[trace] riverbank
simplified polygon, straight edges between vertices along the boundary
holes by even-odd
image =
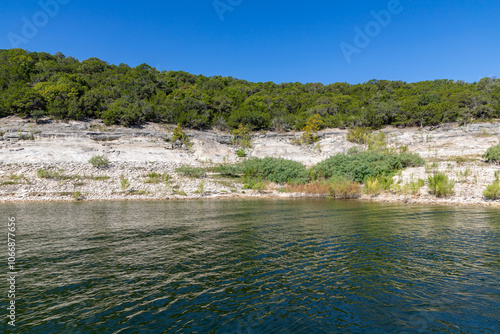
[[[242,160],[230,134],[210,131],[187,131],[189,145],[171,141],[173,128],[155,124],[148,124],[140,128],[105,127],[100,121],[80,122],[61,122],[53,121],[41,124],[15,117],[0,119],[0,202],[30,202],[96,200],[162,200],[271,197],[276,198],[322,196],[297,193],[288,193],[282,185],[267,183],[259,190],[246,189],[239,179],[225,178],[210,170],[222,163],[234,163]],[[438,198],[429,193],[427,186],[423,186],[418,193],[411,195],[394,192],[372,196],[364,194],[358,198],[362,200],[424,204],[473,205],[500,206],[500,202],[486,200],[483,195],[484,189],[495,180],[494,173],[500,170],[499,166],[484,163],[481,157],[488,148],[498,143],[500,132],[500,123],[478,123],[465,126],[450,124],[432,128],[382,129],[391,145],[407,145],[409,151],[419,153],[427,162],[426,166],[407,169],[395,176],[395,184],[403,184],[420,179],[426,180],[428,176],[437,171],[447,174],[455,183],[455,194],[447,198]],[[296,141],[302,133],[258,133],[251,136],[251,148],[244,149],[248,157],[273,157],[290,159],[311,166],[335,154],[347,152],[351,147],[360,146],[346,140],[347,130],[327,129],[319,133],[320,141],[312,145],[297,145]],[[188,178],[175,170],[184,165],[203,168],[209,172],[202,178]],[[89,163],[90,158],[97,155],[104,156],[111,162],[107,168],[98,168]]]

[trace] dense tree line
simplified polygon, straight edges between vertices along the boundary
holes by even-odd
[[[143,64],[133,68],[123,64],[116,66],[96,58],[90,58],[81,62],[74,58],[58,53],[54,55],[42,52],[30,52],[20,49],[0,50],[0,117],[11,115],[36,118],[45,115],[62,119],[102,118],[106,124],[136,125],[145,122],[160,122],[176,124],[195,129],[219,128],[224,129],[236,128],[241,124],[250,126],[253,130],[264,129],[286,130],[302,128],[310,116],[320,114],[324,127],[349,127],[353,126],[379,128],[386,125],[405,126],[424,126],[455,121],[467,122],[474,119],[498,118],[500,114],[500,80],[485,78],[476,83],[442,80],[407,83],[400,81],[372,80],[362,84],[337,83],[328,85],[317,83],[254,83],[229,77],[195,75],[180,71],[158,71],[149,65]]]

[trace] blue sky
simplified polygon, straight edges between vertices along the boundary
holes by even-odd
[[[36,1],[3,0],[0,4],[0,48],[11,48],[15,45],[31,51],[60,52],[81,60],[95,56],[113,64],[125,63],[133,66],[146,63],[160,70],[181,70],[196,74],[230,76],[256,82],[321,82],[327,84],[337,82],[361,83],[373,79],[401,80],[409,82],[439,79],[449,79],[473,82],[483,77],[500,76],[500,0],[400,0],[338,1],[332,0],[290,1],[236,0],[144,1],[46,0]],[[390,14],[381,16],[378,23],[371,12]],[[363,37],[358,36],[357,31],[362,31]]]

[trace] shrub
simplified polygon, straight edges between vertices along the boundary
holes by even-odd
[[[256,178],[260,177],[263,179],[276,183],[298,183],[296,184],[306,183],[309,179],[309,174],[305,166],[298,162],[281,158],[273,158],[267,157],[262,159],[258,158],[252,158],[244,161],[239,164],[240,165],[245,176]]]
[[[236,177],[242,174],[243,172],[243,166],[240,164],[236,165],[222,164],[220,165],[215,167],[214,170],[215,172],[220,174],[224,176],[232,177]]]
[[[403,167],[414,167],[423,166],[425,163],[424,159],[421,158],[417,153],[413,153],[403,152],[398,155],[399,160],[401,163]]]
[[[257,178],[245,177],[243,177],[243,183],[245,184],[243,188],[244,189],[249,189],[256,190],[260,192],[261,192],[266,188],[266,184],[263,181],[261,177]]]
[[[110,162],[104,155],[96,155],[98,156],[93,156],[89,161],[89,163],[98,168],[106,168],[109,166]]]
[[[188,144],[189,142],[189,138],[182,129],[181,125],[179,124],[178,123],[173,132],[173,134],[171,138],[171,142],[174,142],[178,140],[182,143],[180,144]]]
[[[233,141],[234,145],[239,146],[243,148],[250,148],[251,146],[251,130],[249,126],[247,125],[240,124],[238,128],[233,130],[232,133],[234,137]]]
[[[206,173],[206,170],[202,168],[186,166],[178,167],[175,171],[180,174],[184,176],[196,178],[201,178],[205,177]]]
[[[484,196],[488,199],[492,200],[496,200],[500,199],[500,182],[497,180],[492,183],[491,185],[487,186],[483,193]]]
[[[301,137],[301,143],[306,144],[311,144],[315,142],[319,141],[319,137],[317,136],[317,132],[319,131],[321,126],[323,123],[319,114],[314,114],[316,115],[311,116],[306,123],[305,127],[302,129],[303,133]]]
[[[123,176],[121,176],[120,181],[120,183],[122,191],[123,191],[129,188],[130,187],[130,183],[128,179]]]
[[[244,149],[242,148],[238,150],[237,151],[236,153],[238,157],[246,157],[246,153]]]
[[[323,182],[318,181],[314,181],[306,184],[290,184],[285,186],[285,191],[289,193],[299,193],[314,194],[329,195],[331,192],[331,184],[323,181]]]
[[[358,127],[352,127],[354,128],[349,128],[346,138],[349,142],[360,144],[367,144],[367,139],[369,135],[370,135],[372,131],[370,128]]]
[[[412,181],[404,185],[401,190],[403,194],[407,195],[409,194],[414,196],[420,193],[420,189],[425,185],[425,181],[421,179],[416,180],[418,181]]]
[[[373,195],[377,195],[383,190],[388,191],[390,190],[393,183],[394,183],[394,179],[390,176],[379,176],[377,177],[373,177],[365,179],[365,183],[364,192],[367,194]]]
[[[428,177],[428,180],[430,193],[435,195],[438,197],[448,197],[454,193],[454,187],[455,183],[451,180],[446,175],[441,173],[438,173]]]
[[[411,166],[418,166],[423,164],[424,160],[420,158],[417,154],[404,153],[398,154],[381,153],[373,151],[366,151],[359,153],[354,152],[351,154],[339,154],[331,157],[319,163],[311,168],[311,173],[315,179],[322,176],[326,178],[334,177],[347,178],[360,183],[366,179],[390,174],[397,170]]]
[[[367,178],[367,180],[365,180],[365,184],[364,191],[366,194],[373,195],[379,195],[382,190],[382,184],[380,184],[377,178]]]
[[[359,184],[350,180],[342,178],[336,178],[329,180],[331,187],[331,196],[335,198],[342,199],[349,199],[358,198],[361,194],[361,188]]]
[[[500,163],[500,144],[497,145],[489,148],[485,154],[482,156],[489,162]]]

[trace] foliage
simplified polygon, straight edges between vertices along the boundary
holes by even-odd
[[[417,181],[411,181],[403,185],[402,189],[401,190],[403,194],[408,195],[412,195],[414,196],[419,194],[421,189],[425,184],[425,181],[419,178]]]
[[[37,176],[38,178],[53,179],[57,179],[61,178],[62,174],[62,172],[60,171],[58,171],[43,169],[42,168],[37,170]]]
[[[196,178],[201,178],[205,177],[206,174],[206,170],[202,168],[197,167],[183,166],[178,168],[175,171],[180,174],[184,176]]]
[[[214,169],[215,172],[228,177],[237,177],[243,174],[243,167],[241,164],[233,165],[226,164],[217,165]]]
[[[360,84],[336,83],[325,85],[318,83],[254,83],[229,77],[195,75],[180,71],[159,71],[145,64],[132,67],[122,64],[115,66],[96,58],[92,58],[82,61],[59,54],[53,55],[43,52],[31,52],[19,49],[0,50],[0,117],[15,115],[37,117],[43,113],[51,117],[63,119],[101,118],[108,124],[135,125],[147,122],[159,122],[180,125],[187,128],[206,129],[217,126],[222,128],[237,129],[241,126],[254,130],[266,129],[283,130],[305,128],[312,115],[326,127],[377,129],[387,125],[400,126],[429,126],[447,122],[457,122],[467,123],[473,120],[484,120],[500,117],[500,79],[485,78],[476,83],[467,83],[449,80],[439,80],[410,83],[399,81],[373,80]],[[354,134],[352,140],[362,140],[361,134]]]
[[[233,140],[235,145],[244,148],[250,148],[251,146],[251,130],[249,126],[240,124],[236,130],[235,128],[232,132],[234,138]]]
[[[109,166],[110,162],[104,155],[95,155],[97,156],[93,156],[89,161],[89,163],[98,168],[106,168]]]
[[[305,166],[301,163],[280,158],[273,158],[267,157],[262,159],[258,158],[254,158],[248,159],[240,163],[243,174],[248,177],[257,178],[261,178],[276,183],[296,183],[298,184],[307,182],[309,179],[309,174]]]
[[[425,172],[428,174],[432,173],[436,173],[438,172],[439,164],[436,162],[432,162],[434,163],[426,163],[425,166]]]
[[[176,142],[178,139],[181,143],[182,144],[188,144],[189,142],[189,138],[182,129],[182,128],[180,124],[176,124],[178,125],[174,128],[172,137],[171,138],[171,142]]]
[[[297,184],[293,183],[291,184],[287,184],[285,188],[284,188],[286,192],[291,193],[302,193],[311,194],[330,195],[331,191],[331,184],[327,182],[323,181],[314,181],[309,183],[303,184]]]
[[[428,177],[428,184],[430,193],[435,195],[438,197],[447,197],[454,194],[454,187],[455,183],[451,180],[445,174],[439,173],[433,175]]]
[[[386,176],[380,175],[382,176],[374,177],[370,177],[366,178],[364,184],[365,182],[364,192],[367,194],[374,195],[378,195],[383,190],[388,191],[390,190],[393,183],[394,183],[394,179],[390,176]]]
[[[123,191],[129,188],[130,187],[130,183],[128,179],[129,178],[126,178],[122,175],[120,178],[120,182],[121,190]]]
[[[412,166],[419,166],[425,163],[417,154],[405,153],[398,154],[394,153],[381,153],[374,151],[366,151],[359,153],[355,151],[349,154],[338,154],[323,161],[311,168],[311,173],[313,178],[326,177],[324,178],[338,177],[345,178],[360,183],[366,179],[381,176],[387,176],[397,170]]]
[[[84,198],[82,194],[80,193],[82,192],[76,191],[72,196],[72,198],[76,201],[82,201]]]
[[[246,157],[247,154],[246,153],[244,149],[242,148],[238,150],[237,151],[236,153],[238,157],[242,157],[240,158]]]
[[[329,180],[331,188],[331,196],[338,199],[349,199],[358,198],[361,194],[361,188],[359,184],[353,181],[343,178],[333,178]]]
[[[170,180],[170,175],[166,174],[168,173],[161,174],[154,172],[152,172],[145,175],[143,176],[147,178],[144,182],[147,183],[156,184],[162,182],[166,182],[167,184]]]
[[[254,178],[250,176],[245,175],[244,177],[243,175],[242,181],[244,184],[243,189],[247,189],[258,190],[256,191],[262,192],[266,187],[266,185],[262,179],[262,177]]]
[[[351,127],[349,129],[346,137],[347,141],[354,143],[361,144],[367,144],[367,140],[368,136],[373,132],[370,128],[360,127]]]
[[[490,147],[484,155],[483,157],[489,162],[491,162],[500,163],[500,144],[497,145],[492,147]]]
[[[323,120],[321,120],[321,116],[318,114],[314,114],[316,115],[310,116],[308,120],[305,127],[302,129],[303,133],[301,138],[301,142],[304,144],[311,144],[315,142],[319,141],[319,137],[317,136],[317,132],[319,131],[322,124],[323,124]]]
[[[488,199],[492,200],[496,200],[500,199],[500,183],[498,179],[497,180],[492,183],[492,184],[487,186],[483,193],[484,196]]]

